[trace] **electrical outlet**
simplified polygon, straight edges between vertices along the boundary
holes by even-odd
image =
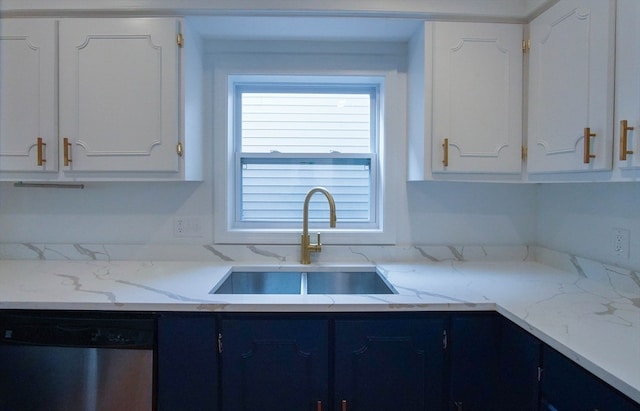
[[[613,228],[613,252],[615,257],[620,260],[625,259],[629,259],[630,245],[630,232],[628,229],[618,228]]]
[[[175,238],[186,237],[202,237],[202,227],[200,218],[196,216],[174,216],[174,228],[173,232]]]

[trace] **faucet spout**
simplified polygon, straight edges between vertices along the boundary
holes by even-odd
[[[330,227],[333,228],[336,226],[336,213],[335,202],[332,196],[328,190],[322,187],[315,187],[309,190],[305,198],[303,212],[303,226],[301,242],[301,264],[310,264],[310,252],[320,252],[321,250],[320,234],[317,235],[317,242],[314,244],[311,243],[308,231],[309,210],[309,204],[312,196],[316,193],[322,193],[326,198],[329,204],[330,210]]]

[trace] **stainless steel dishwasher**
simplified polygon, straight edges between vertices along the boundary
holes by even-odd
[[[51,313],[43,312],[0,312],[0,411],[7,411],[77,411],[148,411],[154,408],[153,376],[155,328],[154,318],[149,315],[88,312]]]

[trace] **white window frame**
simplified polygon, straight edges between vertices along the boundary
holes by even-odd
[[[264,76],[331,76],[335,79],[353,77],[383,79],[384,89],[378,101],[380,108],[377,172],[378,177],[375,181],[377,194],[375,226],[360,228],[341,226],[339,214],[336,228],[330,229],[328,224],[312,229],[322,231],[324,244],[396,244],[395,211],[391,207],[397,191],[396,185],[390,182],[399,180],[398,166],[405,167],[402,152],[403,144],[393,144],[392,138],[405,140],[406,128],[404,124],[406,101],[406,77],[399,72],[404,56],[381,54],[361,54],[354,52],[348,54],[324,55],[292,53],[271,56],[260,53],[222,53],[209,55],[209,63],[212,68],[212,86],[214,154],[213,174],[214,186],[214,242],[222,244],[299,244],[301,227],[280,228],[239,225],[235,222],[236,179],[235,166],[237,161],[233,131],[234,123],[233,107],[234,91],[229,79],[255,75]]]

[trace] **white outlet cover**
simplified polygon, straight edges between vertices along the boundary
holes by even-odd
[[[613,228],[612,244],[612,249],[614,256],[618,259],[629,259],[630,255],[630,230],[621,228]]]
[[[174,218],[173,231],[174,237],[178,238],[191,237],[202,237],[203,233],[202,224],[200,217],[194,216],[175,216]]]

